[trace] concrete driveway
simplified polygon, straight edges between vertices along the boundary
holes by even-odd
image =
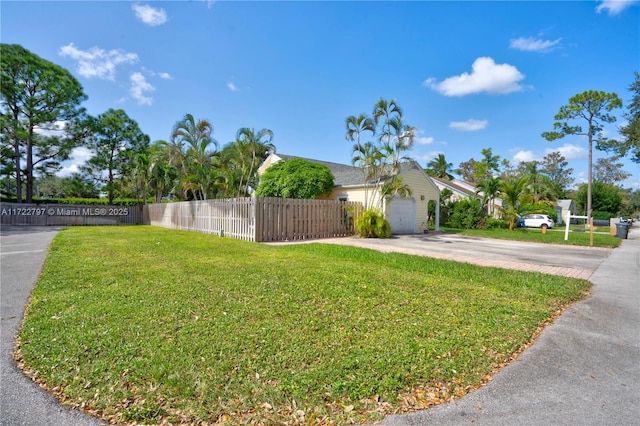
[[[612,253],[613,249],[524,242],[473,237],[433,232],[425,235],[400,235],[387,239],[340,238],[305,241],[312,242],[348,245],[388,252],[397,252],[469,263],[485,266],[490,266],[588,279],[607,257]],[[276,245],[289,243],[268,243]]]

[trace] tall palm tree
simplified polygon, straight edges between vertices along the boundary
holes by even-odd
[[[400,170],[400,163],[412,160],[407,154],[412,148],[414,143],[416,132],[415,127],[405,124],[400,116],[390,118],[389,125],[392,137],[389,142],[383,145],[383,150],[387,155],[387,161],[390,166],[390,171],[392,176],[396,176]]]
[[[357,166],[362,170],[365,188],[365,209],[367,208],[368,192],[368,174],[371,172],[367,170],[366,150],[372,150],[372,144],[367,142],[368,146],[365,148],[361,140],[364,132],[369,132],[373,135],[375,131],[375,124],[373,119],[365,115],[367,114],[361,114],[357,116],[350,116],[345,119],[345,124],[346,132],[345,137],[348,141],[355,142],[352,151],[352,164]]]
[[[365,211],[372,202],[376,191],[373,191],[369,195],[368,188],[370,184],[378,186],[382,178],[384,167],[384,155],[374,143],[368,141],[361,145],[353,144],[352,163],[362,169],[363,173],[365,188]]]
[[[446,159],[444,154],[440,153],[438,156],[427,163],[425,171],[430,176],[444,179],[453,180],[454,177],[451,173],[453,169],[453,163],[449,163]]]
[[[214,182],[212,169],[213,159],[217,153],[217,141],[211,137],[213,126],[208,120],[202,119],[196,121],[191,114],[186,114],[183,119],[176,123],[171,134],[171,142],[173,146],[173,155],[179,158],[182,186],[186,197],[189,192],[197,199],[201,198],[206,200]]]
[[[170,194],[175,188],[178,178],[178,168],[171,164],[171,158],[173,151],[172,145],[163,140],[158,140],[151,144],[149,149],[150,155],[149,169],[148,172],[149,185],[154,194],[155,203],[160,203],[163,197]]]
[[[391,119],[395,117],[402,118],[402,110],[397,104],[395,100],[388,101],[382,98],[374,105],[373,116],[374,125],[377,127],[382,119],[382,127],[378,137],[380,143],[390,145],[392,136],[391,123],[390,125]]]
[[[275,146],[271,142],[273,138],[273,132],[268,129],[262,129],[257,132],[252,128],[245,128],[238,129],[236,135],[236,139],[233,144],[236,155],[236,159],[240,165],[241,175],[237,190],[237,197],[249,195],[251,190],[257,186],[257,180],[255,174],[259,166],[266,158],[269,154],[275,150]]]

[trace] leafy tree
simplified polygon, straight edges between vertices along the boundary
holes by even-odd
[[[22,202],[22,179],[24,174],[26,186],[26,203],[32,202],[34,182],[34,170],[39,165],[46,170],[48,162],[62,161],[68,158],[72,149],[80,144],[81,139],[74,134],[76,128],[80,127],[85,110],[79,106],[87,98],[80,84],[67,70],[36,55],[18,45],[0,44],[0,124],[2,148],[10,147],[13,152],[14,170],[16,174],[16,193],[18,202]],[[66,123],[65,131],[55,136],[40,136],[37,131],[58,130],[57,123]]]
[[[451,174],[452,170],[453,164],[448,162],[447,161],[444,154],[440,153],[437,157],[429,161],[426,165],[425,172],[430,176],[444,179],[453,180],[454,176]]]
[[[332,172],[327,166],[302,159],[296,158],[279,162],[268,168],[262,176],[256,191],[256,196],[263,197],[273,197],[303,199],[314,199],[321,195],[329,193],[334,186],[334,178]]]
[[[545,156],[540,163],[540,171],[550,178],[550,180],[553,187],[553,192],[556,199],[562,199],[567,197],[567,192],[573,181],[573,168],[568,167],[568,163],[565,158],[560,152],[554,151]]]
[[[132,119],[121,109],[116,110],[110,109],[93,120],[93,134],[90,139],[89,146],[95,154],[83,168],[103,185],[108,194],[109,204],[113,204],[114,197],[121,185],[123,178],[128,175],[134,164],[134,159],[136,155],[143,153],[149,148],[149,137],[141,131],[136,121]]]
[[[588,136],[588,162],[587,209],[588,221],[591,216],[592,206],[592,191],[593,141],[597,142],[596,148],[601,148],[608,145],[607,139],[603,134],[603,124],[616,122],[616,117],[609,114],[612,110],[622,107],[622,102],[617,94],[591,90],[570,97],[568,104],[560,107],[559,111],[555,116],[554,131],[541,133],[544,138],[551,141],[570,135],[577,135]],[[569,124],[576,119],[586,121],[587,128],[583,130],[582,126]]]
[[[595,216],[597,212],[606,213],[605,217],[600,214],[597,218],[605,218],[614,217],[621,211],[623,198],[620,189],[613,185],[605,183],[600,181],[594,180],[592,188],[592,197],[593,202],[592,206]],[[578,190],[576,197],[577,210],[582,211],[588,208],[587,200],[588,190],[588,185],[583,184]]]
[[[480,150],[483,157],[481,161],[476,164],[474,172],[475,174],[475,180],[476,182],[493,177],[495,173],[499,172],[501,163],[499,155],[493,155],[492,148],[487,148]]]
[[[600,181],[606,184],[614,185],[619,183],[630,177],[631,174],[623,170],[622,171],[623,164],[619,162],[620,157],[616,156],[605,158],[599,158],[594,166],[593,175],[593,179]]]
[[[612,140],[601,142],[601,148],[615,153],[620,157],[624,157],[629,154],[632,161],[636,163],[640,163],[640,73],[635,72],[635,81],[630,85],[629,90],[633,94],[627,113],[624,115],[628,122],[626,126],[622,127],[620,130],[621,135],[624,139],[620,141]]]
[[[468,198],[470,197],[453,202],[452,207],[452,213],[447,222],[447,226],[450,227],[460,229],[473,229],[477,228],[484,217],[484,214],[481,208],[480,201],[474,198]]]
[[[476,173],[477,161],[472,158],[468,160],[460,163],[459,166],[454,172],[459,175],[463,180],[468,182],[475,183],[477,182]]]

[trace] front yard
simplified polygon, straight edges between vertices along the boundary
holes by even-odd
[[[340,424],[378,421],[386,414],[424,408],[462,395],[480,385],[534,337],[542,326],[567,304],[582,297],[591,285],[587,281],[548,275],[519,272],[399,254],[387,254],[351,247],[320,244],[269,246],[207,235],[152,227],[74,227],[61,232],[55,240],[33,295],[19,339],[18,358],[28,372],[65,403],[84,409],[114,423],[247,424]]]

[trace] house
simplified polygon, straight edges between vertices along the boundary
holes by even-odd
[[[562,225],[569,214],[576,215],[576,206],[574,201],[569,199],[565,199],[563,200],[558,200],[554,208],[557,214],[557,224]]]
[[[452,202],[465,198],[474,198],[482,201],[484,196],[484,191],[478,191],[476,186],[472,183],[458,179],[450,180],[448,179],[431,177],[440,190],[441,191],[446,188],[450,190],[453,194],[451,197]],[[495,197],[491,202],[491,208],[494,217],[499,217],[503,203],[503,200],[499,197]]]
[[[324,165],[331,170],[334,177],[334,187],[330,194],[322,198],[329,199],[360,202],[367,207],[380,206],[390,224],[394,234],[409,234],[421,232],[427,229],[427,222],[430,214],[435,216],[435,229],[439,231],[439,197],[440,191],[434,182],[415,161],[403,162],[398,174],[411,191],[411,196],[407,197],[398,196],[381,199],[380,188],[390,177],[378,182],[366,182],[365,175],[361,169],[355,166],[304,158],[305,160]],[[258,175],[262,175],[267,169],[277,162],[293,158],[302,158],[281,154],[271,153],[262,164],[258,170]],[[429,201],[433,201],[435,207],[433,211],[429,212]]]

